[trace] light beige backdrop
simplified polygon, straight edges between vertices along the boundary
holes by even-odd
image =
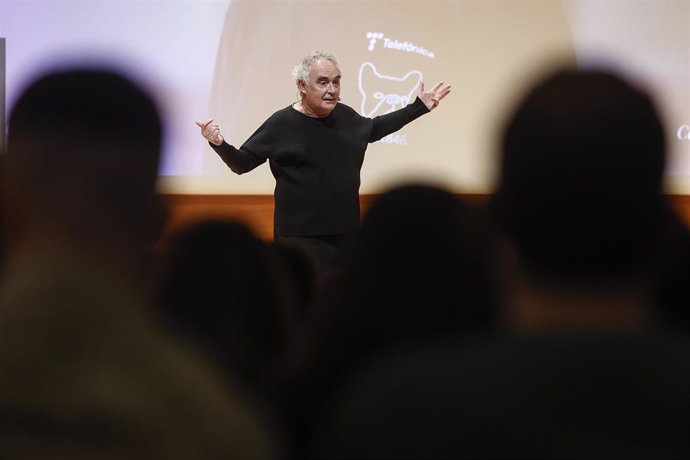
[[[531,80],[557,63],[618,66],[643,83],[657,86],[670,134],[688,122],[690,52],[690,2],[683,0],[425,0],[234,0],[229,4],[219,44],[208,116],[218,121],[227,140],[238,147],[272,113],[296,101],[296,89],[290,73],[296,62],[313,49],[325,49],[336,54],[343,74],[341,101],[367,116],[374,116],[408,103],[420,78],[429,86],[441,80],[453,85],[453,91],[434,112],[403,128],[398,134],[369,146],[362,172],[362,193],[376,193],[401,181],[422,180],[439,183],[459,192],[490,192],[493,183],[497,133],[507,110]],[[233,175],[207,145],[199,149],[204,176],[167,178],[168,189],[189,193],[271,194],[275,183],[266,164],[242,176]],[[673,176],[680,184],[689,176],[687,154],[690,143],[671,137]]]

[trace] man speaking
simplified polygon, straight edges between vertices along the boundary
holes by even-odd
[[[321,270],[331,269],[341,243],[358,227],[360,215],[359,202],[360,172],[367,145],[397,131],[410,122],[436,108],[444,97],[449,94],[451,87],[440,82],[428,91],[420,83],[415,101],[396,111],[372,118],[362,116],[353,109],[339,102],[341,73],[336,59],[331,53],[316,50],[301,60],[293,72],[299,95],[298,101],[274,113],[238,149],[225,141],[218,125],[212,119],[196,122],[203,135],[225,163],[237,174],[245,173],[268,161],[276,183],[275,191],[274,234],[276,240],[293,242],[308,249],[316,258]]]

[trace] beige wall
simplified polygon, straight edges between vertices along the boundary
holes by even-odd
[[[238,146],[272,113],[297,99],[291,69],[302,56],[316,48],[326,49],[338,56],[343,74],[341,101],[368,115],[373,93],[407,94],[419,74],[428,85],[443,80],[453,85],[453,91],[435,112],[412,123],[399,132],[398,144],[381,142],[370,145],[362,173],[362,193],[377,193],[393,184],[413,179],[437,182],[461,193],[491,193],[494,176],[495,141],[505,111],[533,78],[557,62],[613,66],[651,89],[657,98],[667,126],[670,153],[668,175],[669,193],[690,193],[690,140],[677,139],[678,128],[690,122],[690,2],[683,0],[248,0],[230,0],[219,42],[207,44],[218,49],[208,115],[218,120],[227,139]],[[204,175],[162,179],[162,190],[175,193],[272,194],[274,183],[267,165],[240,177],[233,175],[200,138],[198,165],[203,165]],[[435,57],[384,47],[385,40],[411,43],[432,53]],[[381,33],[372,45],[366,33]],[[393,80],[414,72],[404,81]],[[360,84],[360,69],[366,67]]]
[[[372,111],[375,92],[391,95],[414,95],[419,75],[428,86],[442,80],[453,85],[453,90],[436,111],[403,128],[396,143],[377,142],[369,147],[362,174],[362,193],[375,193],[395,183],[413,178],[439,182],[455,190],[486,192],[493,175],[492,144],[495,128],[515,92],[554,59],[574,63],[574,51],[562,1],[558,0],[397,0],[393,1],[373,0],[341,1],[233,0],[228,9],[218,51],[209,116],[217,118],[227,139],[238,146],[273,112],[296,101],[296,89],[290,73],[297,61],[314,49],[327,49],[336,55],[343,73],[341,94],[342,102],[369,116],[379,115],[396,106],[384,103],[378,111]],[[271,194],[275,184],[267,165],[240,177],[231,174],[209,147],[201,153],[206,172],[215,175],[187,179],[175,191],[197,190],[210,193]],[[396,41],[423,48],[430,53],[409,52],[385,46]],[[377,32],[382,36],[372,44],[366,33]]]

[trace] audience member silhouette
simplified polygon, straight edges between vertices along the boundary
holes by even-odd
[[[295,288],[276,254],[244,224],[229,220],[211,219],[193,223],[184,228],[169,242],[160,291],[160,305],[165,316],[178,333],[198,344],[231,375],[239,376],[251,389],[260,390],[265,397],[271,383],[273,368],[284,351],[290,330],[289,324],[296,299]]]
[[[91,67],[56,70],[38,77],[23,90],[9,116],[8,148],[4,156],[2,216],[6,230],[7,264],[0,295],[0,456],[4,459],[176,459],[275,458],[274,439],[246,397],[198,355],[184,348],[154,321],[148,288],[150,277],[141,267],[149,267],[148,249],[161,228],[163,211],[154,191],[161,144],[162,122],[155,102],[143,87],[116,71]]]
[[[685,337],[667,335],[653,300],[655,260],[658,256],[664,204],[661,181],[665,155],[664,132],[650,95],[619,76],[605,71],[564,69],[548,76],[531,88],[509,116],[503,133],[499,183],[490,207],[502,236],[500,261],[505,299],[504,321],[507,332],[502,338],[464,347],[421,350],[383,364],[339,394],[340,405],[321,437],[317,453],[330,458],[468,458],[686,458],[690,453],[690,348]]]
[[[659,305],[662,322],[667,325],[669,332],[687,335],[690,333],[690,271],[690,229],[676,210],[672,208],[669,203],[661,240],[661,247],[658,253],[656,277],[653,293],[655,302]]]
[[[319,273],[319,262],[310,252],[300,245],[290,243],[289,240],[274,240],[269,245],[269,251],[278,261],[282,261],[282,271],[295,289],[296,301],[294,310],[290,314],[290,323],[293,327],[297,327],[306,319],[317,292],[320,288],[321,280],[324,275]]]
[[[397,187],[381,195],[366,212],[360,229],[349,246],[344,249],[341,271],[333,274],[320,292],[309,323],[302,337],[306,339],[300,357],[304,366],[285,397],[293,426],[298,430],[308,431],[313,415],[326,409],[335,389],[364,368],[379,355],[436,341],[462,341],[471,336],[487,333],[492,327],[497,301],[490,263],[491,255],[489,240],[478,211],[446,190],[435,186],[411,184]]]

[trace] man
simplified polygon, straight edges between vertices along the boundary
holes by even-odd
[[[371,363],[372,372],[333,399],[337,404],[327,436],[313,436],[322,443],[319,457],[538,458],[687,458],[689,453],[690,407],[690,345],[686,338],[668,334],[658,320],[658,308],[652,297],[654,262],[663,224],[665,201],[661,182],[665,159],[664,131],[650,95],[617,75],[601,71],[565,69],[545,77],[532,88],[509,115],[502,139],[498,187],[489,207],[496,218],[505,256],[501,256],[504,333],[493,339],[451,347],[419,348],[390,361]]]
[[[341,74],[336,58],[328,52],[315,51],[304,58],[293,71],[300,100],[270,116],[239,149],[227,143],[213,119],[197,122],[202,134],[222,159],[235,173],[240,174],[250,171],[268,160],[276,182],[275,195],[274,234],[277,240],[290,240],[310,248],[318,258],[320,267],[325,270],[333,264],[338,248],[346,237],[357,228],[360,216],[359,201],[360,172],[367,144],[378,140],[437,107],[442,99],[450,92],[451,87],[440,82],[428,91],[420,84],[416,100],[402,109],[373,119],[361,116],[351,108],[339,102]]]
[[[275,458],[270,438],[247,401],[208,363],[183,346],[154,320],[148,298],[147,253],[161,225],[161,207],[154,190],[160,153],[162,122],[152,97],[121,74],[103,69],[77,68],[52,72],[35,80],[23,91],[10,113],[7,152],[3,155],[2,210],[7,257],[0,293],[0,455],[4,459],[104,459]]]

